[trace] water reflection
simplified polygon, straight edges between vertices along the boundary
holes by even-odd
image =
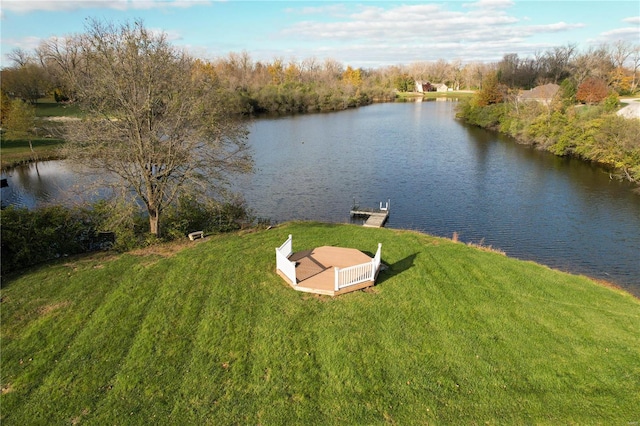
[[[381,104],[344,112],[255,120],[250,123],[250,141],[256,163],[256,172],[235,181],[234,189],[242,193],[257,215],[277,221],[304,219],[347,223],[353,202],[368,207],[390,198],[392,207],[387,227],[414,229],[449,238],[456,232],[462,241],[481,242],[506,251],[508,255],[615,282],[640,296],[640,197],[632,191],[631,185],[611,179],[604,170],[576,160],[560,158],[515,143],[494,133],[463,125],[454,119],[454,102],[425,102],[421,103]],[[8,197],[2,188],[2,203],[15,201],[28,206],[72,195],[78,177],[67,169],[62,161],[40,166],[40,176],[34,175],[33,168],[13,171],[9,182],[11,190],[20,192]]]
[[[98,176],[80,167],[71,168],[65,161],[47,161],[18,167],[2,173],[2,178],[7,180],[7,186],[1,189],[1,202],[2,208],[11,205],[30,208],[42,207],[51,204],[60,204],[69,206],[78,204],[91,203],[107,196],[109,190],[103,186],[97,186]]]

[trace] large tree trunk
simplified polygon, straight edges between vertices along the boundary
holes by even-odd
[[[150,233],[156,236],[156,237],[160,237],[160,213],[158,209],[150,208],[149,209],[149,217]]]

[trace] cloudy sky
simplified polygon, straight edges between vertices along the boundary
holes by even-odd
[[[360,0],[326,1],[165,0],[1,0],[0,11],[2,66],[12,65],[5,56],[16,47],[31,51],[43,39],[84,32],[87,18],[96,18],[118,23],[141,18],[147,28],[162,30],[168,34],[174,45],[186,47],[194,56],[211,59],[246,50],[254,60],[270,61],[277,57],[286,60],[300,60],[311,57],[336,59],[346,65],[367,68],[440,59],[489,62],[499,60],[505,53],[518,53],[522,58],[551,47],[575,43],[582,49],[605,42],[626,41],[640,45],[640,1],[550,1],[490,0],[468,1],[382,1]]]

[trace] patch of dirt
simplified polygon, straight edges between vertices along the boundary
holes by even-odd
[[[54,116],[50,117],[44,117],[43,119],[47,121],[60,122],[69,122],[80,121],[81,119],[77,117],[57,116]]]
[[[168,243],[156,244],[143,248],[134,250],[128,253],[135,256],[151,256],[170,257],[185,249],[201,242],[206,241],[206,237],[194,241],[184,240],[176,241]]]
[[[97,264],[92,266],[92,267],[96,269],[104,268],[104,263],[107,263],[118,258],[120,254],[115,254],[111,252],[94,252],[96,253],[80,254],[75,256],[71,256],[69,261],[63,264],[64,266],[73,270],[74,272],[78,270],[79,267],[89,265],[87,264],[95,263]]]
[[[3,385],[2,386],[0,390],[0,394],[4,395],[12,392],[13,390],[12,384],[8,383]]]
[[[322,302],[328,302],[332,300],[333,299],[331,296],[312,293],[308,293],[304,292],[303,295],[302,299],[305,300],[316,300]]]
[[[74,425],[79,424],[82,420],[83,417],[87,416],[90,412],[89,408],[86,408],[82,410],[81,414],[71,419],[71,424]]]
[[[69,301],[62,301],[64,302],[60,302],[53,304],[43,306],[38,309],[38,313],[42,316],[46,315],[56,310],[64,308],[70,305],[72,303]]]

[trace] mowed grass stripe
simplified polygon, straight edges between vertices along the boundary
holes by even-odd
[[[194,329],[199,322],[202,308],[209,295],[209,286],[198,284],[198,277],[194,275],[194,268],[186,262],[171,258],[159,260],[156,266],[164,271],[153,284],[155,296],[148,306],[139,330],[132,341],[130,348],[117,373],[107,387],[105,396],[96,410],[95,417],[98,422],[112,422],[117,418],[124,419],[134,415],[152,419],[167,418],[171,413],[175,396],[178,390],[193,347]],[[147,404],[139,404],[143,399]]]
[[[295,324],[301,323],[290,318],[292,307],[301,312],[301,306],[290,306],[291,298],[298,299],[273,272],[272,260],[267,253],[273,252],[275,239],[269,237],[268,241],[247,246],[242,239],[207,246],[207,250],[217,261],[228,259],[234,261],[234,268],[224,272],[220,271],[208,284],[215,288],[198,332],[198,339],[189,371],[185,378],[181,394],[196,395],[190,401],[178,401],[172,418],[182,418],[193,423],[216,422],[250,421],[256,418],[267,419],[289,412],[278,405],[282,402],[297,397],[291,386],[298,382],[286,376],[287,371],[299,371],[295,367],[301,358],[295,339],[292,346],[291,339],[301,335],[295,331]],[[253,258],[264,268],[255,268],[243,261],[246,257]],[[266,400],[273,401],[273,405],[264,404]]]
[[[640,419],[640,302],[629,295],[595,285],[591,281],[445,240],[410,232],[312,223],[292,223],[267,231],[211,237],[178,254],[152,263],[148,258],[123,257],[138,279],[155,278],[156,288],[142,291],[124,302],[134,305],[147,298],[144,314],[132,306],[121,311],[131,324],[117,368],[108,369],[113,387],[88,402],[78,418],[68,415],[80,407],[77,387],[91,380],[78,378],[68,384],[72,394],[56,399],[60,407],[47,406],[54,419],[76,419],[98,424],[120,423],[211,424],[440,424],[491,423],[516,424],[624,424]],[[332,298],[294,292],[275,272],[274,249],[293,233],[295,252],[326,244],[353,247],[372,253],[383,242],[382,260],[390,269],[381,273],[376,288]],[[94,374],[85,364],[103,349],[97,345],[82,358],[65,355],[79,365],[78,375]],[[7,398],[3,395],[3,410],[25,414],[24,400]],[[61,379],[62,373],[54,370],[38,389],[38,395],[46,394],[48,382]],[[99,333],[98,324],[89,320],[72,345],[85,333]],[[22,424],[34,417],[6,416],[7,424]],[[123,268],[113,266],[113,272],[126,275]],[[18,280],[5,290],[24,285]],[[55,291],[41,299],[57,297]],[[12,358],[21,352],[13,347]]]
[[[156,297],[155,284],[164,271],[156,265],[146,265],[139,262],[132,262],[124,257],[124,261],[116,261],[105,265],[106,272],[120,278],[115,289],[107,294],[102,303],[90,316],[86,318],[82,327],[67,346],[61,357],[50,365],[41,384],[19,410],[8,412],[7,419],[19,419],[18,423],[27,424],[43,424],[60,423],[76,421],[93,412],[97,404],[105,397],[113,378],[121,367],[123,359],[127,354],[145,316],[147,306]],[[85,281],[85,285],[101,286],[105,283]],[[78,272],[78,275],[91,273],[87,270]],[[49,339],[57,339],[54,335]]]
[[[2,299],[2,385],[11,391],[2,395],[4,403],[11,405],[14,400],[28,400],[32,392],[38,388],[67,352],[73,340],[87,326],[87,321],[102,304],[109,294],[118,288],[115,276],[108,268],[103,268],[100,260],[79,261],[39,268],[22,278],[20,284],[13,285],[11,280],[3,282]],[[101,284],[88,286],[83,277],[87,269],[91,270],[92,280]],[[137,263],[131,259],[123,258],[118,262],[126,269]],[[3,409],[3,417],[10,413]]]

